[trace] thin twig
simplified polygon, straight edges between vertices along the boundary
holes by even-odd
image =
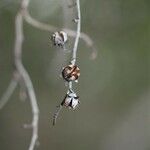
[[[4,107],[10,98],[17,86],[17,82],[13,77],[9,84],[5,92],[1,98],[0,103],[0,110]]]
[[[68,84],[69,90],[72,90],[72,82],[69,82]]]
[[[76,0],[77,15],[77,31],[74,45],[73,49],[72,58],[72,62],[74,65],[76,61],[76,57],[78,45],[80,36],[81,28],[81,19],[80,4],[80,0]]]
[[[53,127],[55,125],[60,112],[62,108],[62,105],[58,105],[60,106],[57,106],[56,112],[54,113],[53,118]]]
[[[77,30],[75,36],[76,34],[75,39],[74,46],[72,51],[72,55],[71,62],[73,65],[76,63],[77,50],[80,36],[81,28],[81,19],[80,4],[80,0],[76,0],[77,14]],[[56,121],[58,117],[59,113],[62,108],[63,105],[62,104],[58,106],[56,111],[53,116],[53,125],[57,124],[56,123]],[[68,84],[69,90],[72,91],[72,82],[71,80]]]

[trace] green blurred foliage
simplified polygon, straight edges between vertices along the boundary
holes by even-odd
[[[40,146],[37,149],[42,150],[52,149],[59,150],[92,150],[150,150],[149,140],[150,134],[150,113],[149,109],[150,105],[149,75],[150,55],[150,22],[149,18],[150,14],[150,2],[147,0],[113,0],[85,0],[81,2],[82,24],[82,31],[88,34],[93,40],[98,50],[98,58],[92,62],[89,58],[91,51],[81,39],[80,41],[77,60],[81,70],[81,76],[78,84],[75,85],[75,88],[80,97],[81,105],[76,111],[71,111],[64,108],[60,115],[56,126],[52,128],[52,116],[56,106],[60,103],[64,96],[67,89],[59,75],[61,71],[61,67],[70,59],[70,53],[65,54],[61,51],[53,47],[50,38],[51,33],[36,29],[24,22],[24,28],[25,40],[23,46],[23,62],[31,77],[37,97],[40,110],[39,135]],[[32,117],[29,99],[21,103],[19,96],[19,87],[17,89],[4,109],[0,111],[0,149],[5,150],[27,150],[30,142],[31,134],[31,129],[27,130],[23,128],[23,123],[30,123]],[[11,78],[13,70],[13,50],[15,34],[14,31],[14,22],[15,16],[20,4],[20,0],[0,0],[0,76],[0,96],[4,92]],[[29,7],[32,16],[39,20],[61,28],[63,25],[63,9],[61,0],[32,0]],[[68,27],[76,29],[74,24],[68,19]],[[74,39],[70,38],[68,42],[72,43]],[[69,48],[74,45],[68,43]]]

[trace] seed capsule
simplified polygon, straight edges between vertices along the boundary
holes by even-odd
[[[70,108],[75,109],[78,105],[80,103],[78,99],[79,99],[79,96],[76,95],[76,93],[72,92],[69,91],[66,95],[64,99],[61,104],[63,106],[69,107]]]
[[[79,78],[80,74],[80,70],[77,65],[69,64],[71,65],[69,65],[64,68],[63,67],[62,74],[63,78],[67,81],[69,82],[70,81],[75,81]]]
[[[67,42],[68,38],[67,33],[63,31],[57,31],[59,32],[55,32],[52,36],[51,38],[53,42],[53,43],[55,46],[64,47],[64,44]]]

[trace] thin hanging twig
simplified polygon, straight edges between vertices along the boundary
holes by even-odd
[[[80,4],[80,0],[76,0],[77,15],[76,21],[77,25],[77,29],[75,41],[73,49],[72,58],[72,62],[74,65],[76,61],[77,51],[78,45],[80,36],[81,32],[80,34],[81,30],[81,19]]]
[[[62,108],[62,105],[58,105],[60,106],[57,106],[56,112],[54,113],[53,118],[53,127],[55,125],[60,112]]]
[[[81,30],[81,19],[80,4],[80,0],[76,0],[76,5],[75,5],[77,9],[77,16],[76,20],[77,18],[76,24],[77,22],[77,29],[76,33],[75,40],[72,53],[71,63],[74,65],[76,62],[77,53],[78,45],[80,36],[81,32],[80,34]],[[58,117],[60,110],[61,112],[62,106],[63,105],[59,105],[56,111],[53,116],[53,125],[57,124],[56,123],[56,121]],[[72,90],[72,82],[71,80],[68,84],[69,88],[69,90]]]
[[[4,109],[4,107],[13,93],[17,86],[17,82],[18,83],[13,77],[9,84],[5,92],[1,98],[0,103],[0,111],[3,107]]]

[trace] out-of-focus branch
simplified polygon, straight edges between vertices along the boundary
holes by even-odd
[[[76,57],[78,45],[80,36],[81,32],[80,34],[81,30],[81,19],[80,4],[80,0],[76,0],[77,15],[76,21],[77,25],[77,30],[74,44],[72,56],[72,62],[74,65],[76,61]]]
[[[31,126],[33,128],[31,142],[29,148],[29,150],[33,150],[36,144],[38,136],[38,125],[39,115],[39,111],[37,103],[37,101],[34,90],[31,80],[27,72],[22,63],[22,52],[23,34],[23,10],[27,8],[29,3],[29,0],[22,0],[21,8],[17,15],[16,14],[15,27],[16,37],[15,41],[14,56],[15,65],[16,69],[21,77],[25,85],[27,92],[28,95],[30,100],[32,111],[33,116]]]
[[[32,25],[32,26],[41,30],[49,31],[50,32],[54,32],[58,30],[60,30],[60,29],[54,26],[50,25],[47,24],[39,21],[33,18],[30,14],[27,8],[25,10],[24,8],[23,14],[24,18],[28,24]],[[91,59],[95,59],[97,56],[97,49],[95,48],[93,40],[86,34],[81,32],[80,35],[80,37],[86,44],[91,50],[92,51],[91,55]],[[61,29],[63,30],[71,37],[76,37],[76,31],[69,29],[65,28]]]
[[[24,16],[24,18],[26,22],[34,27],[39,29],[42,30],[51,32],[56,31],[59,29],[51,25],[49,25],[45,23],[40,22],[35,19],[31,17],[28,11],[29,10],[25,10],[23,14]]]
[[[1,98],[0,103],[0,110],[4,107],[13,93],[17,86],[17,82],[13,77],[9,84],[6,90]]]
[[[22,63],[22,46],[24,37],[23,32],[23,11],[27,9],[29,2],[29,0],[22,0],[20,9],[17,14],[15,20],[15,37],[14,56],[14,65],[15,67],[14,74],[17,74],[17,79],[16,76],[13,76],[13,78],[10,83],[6,91],[2,97],[0,104],[0,108],[3,108],[4,106],[7,102],[14,91],[16,87],[18,82],[21,84],[24,83],[28,96],[30,100],[32,112],[33,117],[32,120],[31,126],[33,130],[32,133],[31,141],[29,146],[29,150],[34,150],[34,148],[36,144],[38,136],[38,129],[39,111],[37,101],[32,83],[30,77],[27,72]]]

